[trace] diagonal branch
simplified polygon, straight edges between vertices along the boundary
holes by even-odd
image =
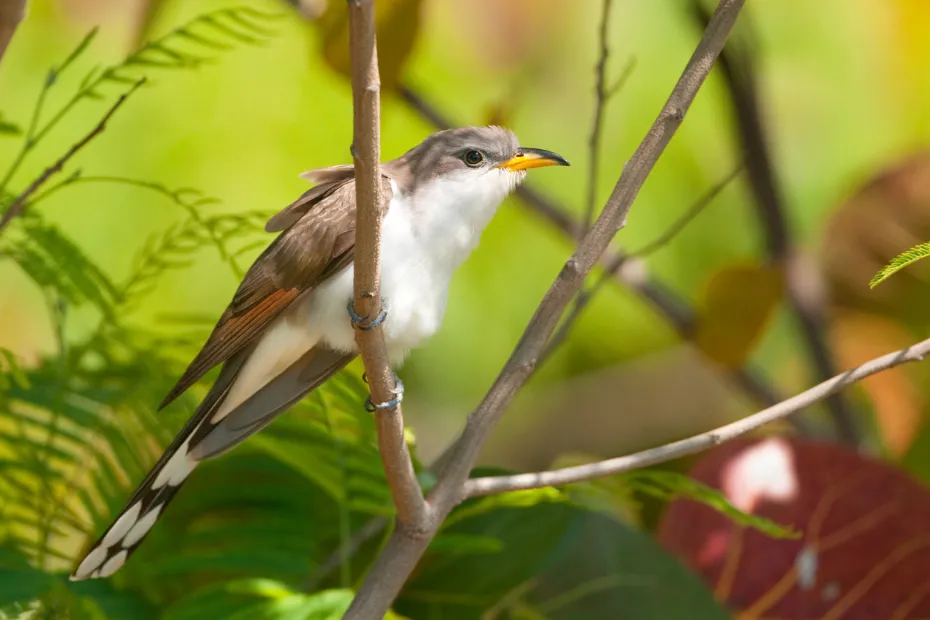
[[[742,419],[710,431],[675,442],[629,455],[588,464],[551,471],[471,479],[466,483],[465,498],[514,491],[561,485],[607,476],[646,467],[696,453],[733,439],[774,421],[784,418],[838,393],[846,387],[874,374],[907,363],[921,361],[930,353],[930,340],[925,340],[910,347],[879,357],[851,370],[836,376],[789,399]]]
[[[127,91],[120,96],[94,128],[86,135],[69,149],[64,155],[32,182],[24,192],[17,196],[0,218],[0,234],[6,228],[13,219],[21,215],[25,209],[29,198],[55,174],[61,171],[65,164],[97,136],[104,131],[109,120],[133,93],[145,82],[147,78],[141,78]]]
[[[382,217],[384,210],[380,169],[379,112],[380,81],[378,71],[374,18],[374,0],[348,0],[354,119],[354,137],[352,149],[355,168],[357,212],[354,283],[354,311],[359,316],[372,319],[382,312],[380,292],[380,246]],[[427,509],[406,443],[401,408],[398,401],[394,406],[378,409],[376,413],[379,447],[387,479],[397,511],[398,521],[404,528],[419,529],[427,519]],[[395,379],[390,367],[382,326],[370,321],[356,324],[356,338],[368,379],[373,403],[386,403],[395,399]]]
[[[625,225],[627,213],[644,182],[677,129],[714,63],[743,5],[745,0],[721,0],[686,68],[649,132],[625,167],[601,214],[543,299],[509,360],[481,404],[470,417],[462,434],[429,496],[429,529],[424,532],[412,532],[399,528],[394,531],[364,580],[345,617],[351,619],[382,618],[427,547],[442,521],[462,499],[466,481],[488,436],[517,392],[531,374],[538,358],[572,298],[582,285],[585,277],[597,263],[615,234]]]

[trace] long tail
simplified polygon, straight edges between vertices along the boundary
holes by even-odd
[[[224,413],[220,407],[249,357],[249,351],[235,356],[225,365],[212,389],[191,418],[148,474],[115,520],[88,552],[70,577],[71,580],[108,577],[118,570],[146,536],[189,475],[202,460],[222,454],[268,424],[278,415],[344,367],[355,356],[316,347],[306,353],[287,369],[240,404]]]

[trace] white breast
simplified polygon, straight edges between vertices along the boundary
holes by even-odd
[[[383,328],[392,363],[400,363],[409,350],[419,345],[439,329],[444,313],[452,274],[477,245],[481,234],[501,202],[523,176],[495,169],[484,172],[466,170],[457,178],[439,180],[413,195],[401,196],[395,186],[393,199],[382,226],[382,270],[381,293],[388,316]],[[346,306],[352,296],[354,271],[351,265],[323,284],[303,302],[301,310],[310,322],[311,327],[329,347],[344,351],[356,351],[354,333],[349,323]]]

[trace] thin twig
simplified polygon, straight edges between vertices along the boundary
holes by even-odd
[[[373,0],[348,0],[348,5],[354,117],[354,136],[352,150],[354,160],[357,213],[354,280],[354,309],[359,316],[375,318],[382,312],[380,293],[380,245],[383,208],[382,181],[380,170],[379,107],[380,80],[378,72]],[[397,511],[398,522],[405,529],[419,529],[427,518],[427,507],[417,480],[405,438],[400,402],[392,407],[378,409],[375,415],[381,456],[387,479]],[[364,365],[374,403],[385,403],[395,398],[395,379],[389,363],[382,325],[356,325],[356,339]]]
[[[815,266],[799,264],[803,259],[792,242],[790,233],[789,210],[781,190],[768,146],[759,103],[759,94],[755,78],[754,61],[748,46],[741,46],[738,51],[732,42],[725,47],[720,60],[720,66],[734,109],[739,138],[745,157],[748,179],[770,259],[784,268],[786,276],[786,291],[789,304],[797,319],[817,377],[823,381],[837,372],[833,354],[827,341],[825,299],[808,283],[819,275]],[[827,399],[825,404],[841,438],[850,444],[861,445],[863,440],[854,409],[842,394],[836,394]],[[706,23],[706,14],[701,3],[695,0],[692,6],[699,23]]]
[[[668,228],[655,239],[638,249],[629,252],[629,257],[636,257],[643,258],[663,248],[690,224],[742,171],[744,166],[742,162],[713,186]]]
[[[13,36],[18,26],[25,16],[25,0],[4,0],[0,5],[0,59],[1,61]]]
[[[466,498],[522,490],[561,485],[602,477],[650,466],[699,452],[757,429],[774,421],[787,417],[837,393],[846,387],[874,374],[907,363],[921,361],[930,353],[930,340],[925,340],[907,348],[882,356],[832,378],[795,396],[740,420],[689,438],[625,456],[552,471],[471,479],[466,484]]]
[[[612,0],[603,0],[599,29],[599,56],[595,68],[595,106],[591,132],[589,138],[589,168],[587,193],[583,223],[580,233],[587,233],[594,219],[600,164],[600,147],[602,139],[604,110],[610,98],[618,92],[631,74],[636,61],[631,58],[620,77],[609,91],[605,84],[606,70],[610,52],[607,41]],[[581,315],[591,298],[590,288],[582,287],[576,297],[568,316],[562,327],[539,360],[544,361],[566,338],[572,325]],[[622,263],[617,263],[616,268],[606,271],[607,275],[614,276]]]
[[[94,28],[84,37],[78,45],[60,65],[50,69],[43,83],[36,103],[33,109],[30,121],[19,151],[0,180],[0,194],[4,193],[9,183],[26,159],[29,153],[35,149],[41,141],[42,137],[47,134],[50,127],[39,129],[39,124],[49,92],[63,74],[81,55],[87,48],[96,35],[98,29]],[[81,97],[82,90],[72,100]]]
[[[631,56],[621,73],[612,85],[607,89],[606,96],[608,100],[612,99],[616,94],[622,90],[629,79],[632,75],[636,67],[637,61],[636,56]]]
[[[669,243],[723,191],[742,169],[742,163],[725,177],[713,186],[665,231],[661,235],[638,250],[627,254],[616,254],[610,261],[594,284],[577,295],[573,306],[557,331],[550,340],[539,360],[540,366],[566,340],[573,326],[597,294],[608,282],[616,281],[621,269],[628,264],[632,266],[631,271],[644,271],[645,266],[640,264],[639,260],[657,251]],[[627,278],[634,277],[628,274]]]
[[[589,154],[588,163],[588,183],[582,228],[582,232],[588,232],[594,219],[600,164],[600,148],[603,131],[603,114],[609,98],[605,84],[605,75],[610,52],[607,41],[612,0],[603,0],[599,26],[599,55],[595,67],[595,102],[592,126],[588,141]],[[590,289],[583,286],[576,296],[569,314],[560,330],[554,337],[540,358],[541,363],[566,339],[572,325],[581,315],[591,298]],[[611,269],[606,273],[613,275],[617,269]]]
[[[510,358],[481,404],[470,417],[462,434],[429,496],[430,516],[429,531],[415,533],[399,528],[394,531],[364,580],[345,618],[370,619],[383,617],[427,547],[443,519],[463,498],[464,485],[488,436],[515,395],[531,374],[538,358],[567,306],[614,236],[625,224],[628,211],[648,175],[680,124],[721,49],[745,0],[721,0],[686,68],[648,134],[627,164],[597,221],[563,269],[542,301]]]
[[[595,104],[591,131],[588,142],[589,153],[588,164],[589,164],[587,193],[583,223],[585,232],[589,229],[594,219],[596,201],[602,131],[603,115],[607,100],[607,93],[605,83],[605,76],[609,52],[607,40],[609,28],[609,18],[613,0],[602,0],[602,10],[600,18],[599,35],[599,54],[595,69]]]
[[[86,135],[76,143],[57,161],[32,182],[29,187],[14,200],[0,219],[0,234],[4,230],[11,220],[21,215],[24,211],[29,197],[34,193],[55,174],[61,171],[65,164],[98,135],[104,131],[109,120],[128,98],[133,93],[147,80],[143,77],[138,81],[126,92],[121,95],[111,107],[96,126]]]

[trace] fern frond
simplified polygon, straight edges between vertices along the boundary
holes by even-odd
[[[29,384],[28,379],[17,355],[12,351],[6,348],[0,347],[0,389],[7,390],[15,385],[24,389],[29,389]]]
[[[233,50],[237,44],[259,45],[267,42],[274,33],[262,24],[278,18],[277,14],[267,13],[248,7],[232,7],[214,11],[197,17],[162,36],[145,44],[118,64],[99,70],[95,69],[87,76],[76,94],[38,134],[36,140],[47,134],[68,111],[81,99],[100,97],[99,88],[107,83],[123,85],[136,83],[141,77],[135,69],[195,69],[214,60],[215,56],[192,53],[191,48],[201,47],[216,51]]]
[[[111,316],[118,291],[109,278],[77,245],[56,227],[43,221],[33,213],[29,218],[22,218],[24,235],[6,243],[0,253],[13,259],[38,286],[59,296],[71,304],[78,305],[89,302],[96,306],[106,316]]]
[[[0,195],[4,190],[31,150],[83,99],[102,99],[101,87],[107,84],[128,85],[136,84],[141,76],[137,69],[194,69],[213,60],[215,56],[195,54],[191,49],[199,47],[215,52],[233,49],[238,44],[262,45],[275,33],[264,25],[278,18],[277,14],[263,12],[250,7],[231,7],[214,11],[197,17],[159,38],[149,42],[117,64],[101,69],[94,67],[81,82],[76,92],[41,129],[39,124],[47,94],[63,72],[87,50],[97,34],[97,29],[92,29],[58,67],[53,67],[45,79],[19,152],[0,180]],[[0,119],[0,134],[16,133],[19,128]]]
[[[685,475],[670,471],[650,470],[640,470],[628,473],[624,477],[625,481],[635,490],[665,501],[670,501],[676,498],[686,498],[703,504],[723,514],[737,524],[753,528],[773,538],[797,539],[801,534],[789,526],[784,526],[761,516],[744,512],[732,504],[723,493]]]
[[[926,242],[918,245],[900,254],[894,258],[872,278],[869,284],[870,288],[873,288],[890,277],[890,276],[913,263],[930,256],[930,242]]]

